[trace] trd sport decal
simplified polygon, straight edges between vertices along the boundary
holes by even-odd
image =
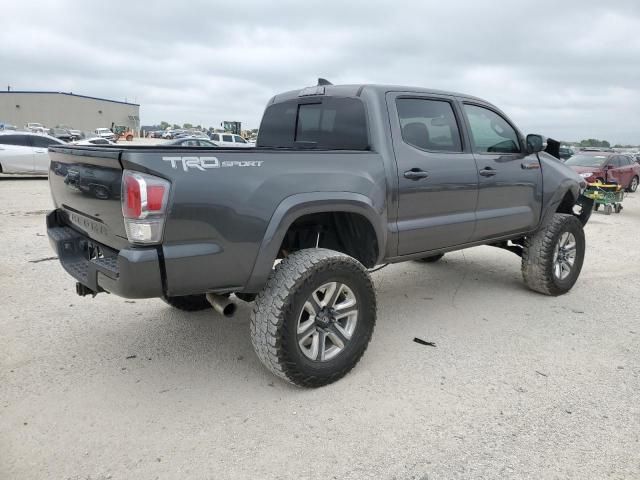
[[[212,169],[232,167],[261,167],[264,161],[219,161],[217,157],[207,156],[208,157],[187,156],[183,157],[178,156],[174,157],[162,157],[163,161],[171,162],[172,169],[178,169],[180,164],[185,173],[191,169],[195,169],[203,171],[207,169]]]

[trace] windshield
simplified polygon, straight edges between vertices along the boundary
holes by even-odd
[[[566,165],[582,166],[591,167],[601,167],[605,162],[607,158],[606,156],[584,155],[579,154],[572,157],[565,162]]]

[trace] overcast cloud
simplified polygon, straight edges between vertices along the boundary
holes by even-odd
[[[276,93],[315,84],[318,75],[337,83],[384,83],[422,86],[463,92],[483,97],[505,110],[526,133],[536,132],[563,139],[603,138],[615,143],[640,143],[640,0],[473,1],[355,2],[328,0],[319,1],[155,2],[74,2],[33,0],[29,2],[3,2],[0,23],[0,82],[17,90],[58,90],[141,103],[141,124],[194,122],[207,126],[218,125],[223,120],[241,120],[245,128],[257,127],[266,101]]]

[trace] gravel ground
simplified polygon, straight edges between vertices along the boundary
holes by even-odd
[[[300,390],[278,380],[265,370],[254,355],[248,333],[249,305],[242,305],[235,319],[224,319],[210,311],[191,314],[177,312],[158,300],[127,300],[109,295],[81,298],[74,294],[74,284],[54,258],[45,236],[44,215],[52,205],[45,180],[0,178],[0,292],[0,479],[229,479],[429,479],[530,478],[623,479],[640,478],[640,330],[638,268],[640,261],[640,194],[626,198],[622,215],[595,213],[586,229],[588,249],[582,276],[571,293],[555,299],[528,291],[521,281],[517,256],[488,246],[451,254],[435,265],[408,263],[390,266],[374,275],[379,302],[379,319],[372,343],[359,365],[344,380],[317,390]],[[413,343],[414,336],[436,343],[436,348]]]

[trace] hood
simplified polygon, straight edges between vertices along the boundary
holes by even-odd
[[[602,171],[602,167],[593,167],[585,166],[573,165],[569,165],[569,167],[577,173],[597,172],[601,172]]]

